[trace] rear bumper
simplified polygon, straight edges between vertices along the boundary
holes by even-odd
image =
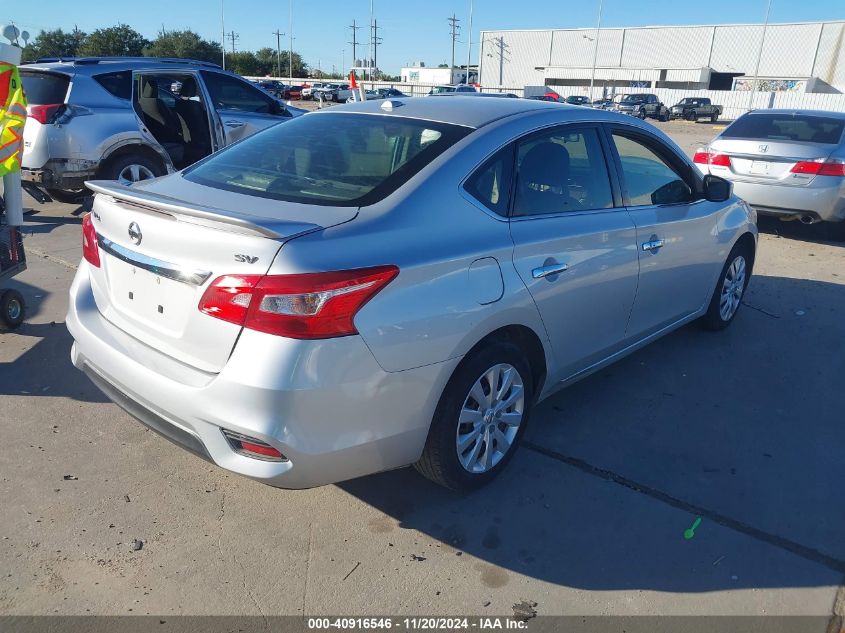
[[[124,333],[102,317],[94,301],[88,277],[88,265],[83,261],[71,288],[67,325],[75,341],[71,353],[74,366],[85,371],[107,396],[139,420],[177,444],[226,469],[280,488],[308,488],[412,464],[420,457],[439,395],[459,359],[393,374],[382,370],[359,335],[321,341],[297,341],[245,330],[224,369],[218,374],[208,374],[183,365]],[[284,462],[261,461],[234,452],[221,432],[222,428],[262,440],[288,457]]]
[[[21,179],[48,188],[66,190],[76,190],[84,188],[84,181],[94,179],[98,165],[96,161],[78,159],[57,159],[48,161],[42,168],[21,167]]]
[[[761,214],[780,216],[794,216],[809,215],[820,220],[834,222],[845,221],[845,184],[838,182],[845,179],[831,177],[830,180],[837,180],[826,187],[822,177],[818,177],[808,186],[802,187],[732,181],[735,194],[744,200]],[[716,176],[723,174],[711,170]]]

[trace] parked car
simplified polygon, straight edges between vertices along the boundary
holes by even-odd
[[[352,96],[353,92],[349,84],[328,83],[330,84],[325,84],[321,87],[312,89],[311,94],[314,99],[322,98],[323,101],[345,102]]]
[[[589,98],[585,96],[569,96],[565,99],[565,103],[572,105],[589,106],[591,103]]]
[[[390,98],[406,98],[410,96],[394,88],[378,88],[371,90],[366,90],[365,95],[367,100],[378,100]],[[357,101],[357,96],[353,94],[346,102],[350,103]]]
[[[298,100],[302,99],[302,87],[298,85],[290,85],[285,87],[283,94],[283,100]]]
[[[592,102],[592,107],[598,109],[606,110],[607,109],[611,109],[613,105],[613,100],[604,98],[602,99],[597,99]]]
[[[710,98],[698,97],[688,97],[683,99],[671,108],[670,114],[670,118],[674,119],[679,118],[691,121],[697,121],[700,119],[708,119],[712,122],[716,122],[723,111],[722,106],[712,104]]]
[[[313,99],[313,91],[321,88],[325,85],[322,83],[315,83],[309,84],[307,83],[302,86],[301,93],[302,99]]]
[[[258,86],[273,96],[278,99],[283,99],[287,98],[285,95],[286,85],[276,80],[259,80],[254,82]]]
[[[541,95],[536,95],[528,96],[527,98],[535,100],[553,102],[562,102],[565,100],[559,94],[553,91],[549,90]]]
[[[85,181],[93,178],[118,180],[127,183],[156,177],[187,166],[222,147],[262,129],[301,114],[302,110],[288,107],[255,85],[212,64],[202,62],[148,58],[82,58],[62,61],[45,60],[20,66],[20,74],[29,105],[24,134],[24,148],[21,174],[27,186],[43,189],[56,200],[71,201],[83,194]]]
[[[845,113],[828,111],[805,111],[773,109],[747,112],[726,128],[708,146],[698,149],[693,160],[703,173],[717,175],[732,182],[736,193],[760,214],[772,215],[787,220],[797,219],[807,224],[823,221],[831,224],[832,233],[845,237],[845,124]]]
[[[432,87],[428,94],[429,96],[447,93],[474,93],[478,92],[474,86],[467,84],[459,84],[457,85],[443,85]]]
[[[736,315],[752,270],[756,245],[754,214],[722,178],[700,175],[680,149],[658,130],[630,117],[521,99],[404,99],[398,109],[377,101],[318,111],[251,137],[180,173],[127,187],[113,182],[87,183],[97,194],[83,224],[83,258],[72,285],[66,324],[74,339],[71,358],[109,397],[151,428],[221,467],[276,486],[300,489],[412,464],[428,478],[453,489],[471,489],[492,480],[512,458],[537,401],[694,319],[713,330],[728,327]]]
[[[653,94],[637,93],[639,94],[626,94],[622,96],[621,100],[614,105],[614,109],[618,112],[634,116],[643,119],[648,117],[657,119],[661,121],[668,121],[670,116],[669,109]]]

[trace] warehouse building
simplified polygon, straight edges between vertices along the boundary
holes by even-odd
[[[845,21],[807,23],[769,24],[764,33],[764,25],[657,26],[653,27],[482,31],[480,63],[481,86],[520,89],[526,86],[552,86],[563,92],[588,88],[594,72],[594,96],[617,93],[632,88],[648,89],[751,90],[760,52],[757,90],[772,92],[845,93]]]

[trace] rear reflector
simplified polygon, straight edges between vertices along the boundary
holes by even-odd
[[[705,164],[728,167],[731,167],[731,158],[727,155],[710,153],[703,150],[698,150],[693,157],[693,161],[698,164]]]
[[[82,226],[82,236],[83,256],[86,261],[95,267],[99,268],[101,264],[100,260],[97,236],[90,213],[88,213],[83,217]]]
[[[834,176],[845,177],[845,162],[835,161],[803,161],[796,163],[792,168],[790,172],[800,174],[813,175]]]
[[[216,278],[208,287],[200,300],[198,308],[202,313],[251,329],[271,334],[299,339],[320,339],[358,334],[353,321],[358,311],[396,276],[400,270],[395,266],[382,266],[370,268],[331,272],[287,275],[270,275],[262,277],[251,275],[228,275]]]
[[[63,107],[64,104],[48,104],[44,105],[29,105],[27,109],[27,116],[43,124],[48,124],[53,123],[54,117],[58,110]]]
[[[282,453],[265,442],[258,439],[225,429],[220,429],[233,451],[248,457],[265,461],[287,461],[287,459]]]

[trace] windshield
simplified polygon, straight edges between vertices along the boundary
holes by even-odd
[[[695,102],[695,100],[690,98],[683,98],[679,103],[679,105],[691,104]]]
[[[625,94],[622,98],[622,102],[629,101],[641,101],[645,100],[647,95],[643,94]]]
[[[378,201],[391,193],[444,151],[473,130],[466,127],[391,116],[335,113],[303,116],[270,128],[223,150],[184,172],[186,180],[216,188],[272,199],[319,205],[346,206],[364,206]]]
[[[437,86],[430,91],[434,94],[453,92],[455,92],[455,88],[451,86]]]
[[[840,142],[845,126],[845,120],[830,117],[795,114],[752,113],[744,115],[723,131],[721,138],[742,138],[810,142],[824,144],[836,144]]]

